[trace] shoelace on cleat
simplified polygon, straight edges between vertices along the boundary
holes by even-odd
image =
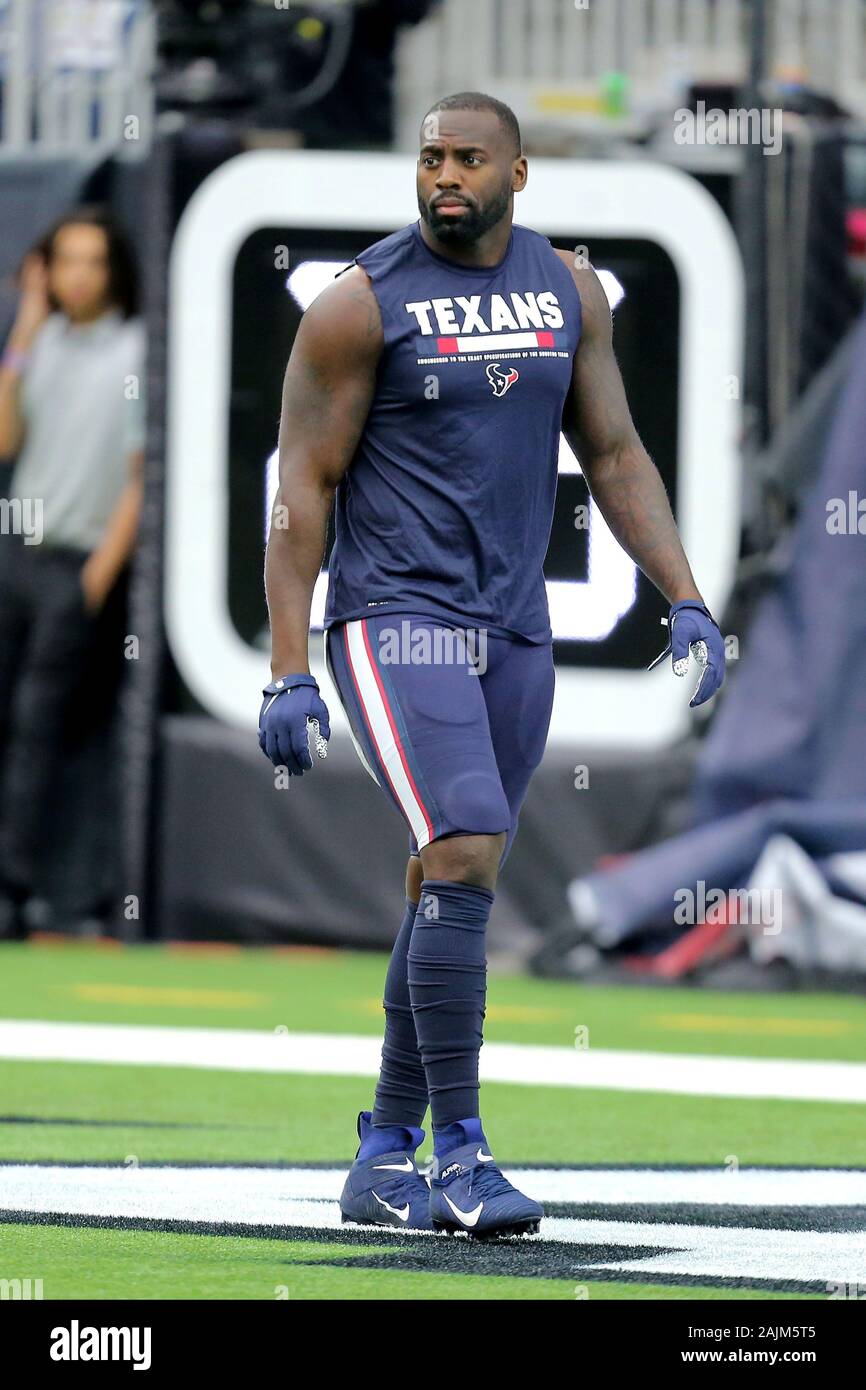
[[[488,1162],[473,1169],[469,1182],[469,1192],[471,1196],[489,1200],[497,1196],[513,1193],[516,1189],[507,1180],[496,1165]]]
[[[429,1197],[429,1189],[426,1181],[420,1174],[407,1174],[405,1175],[390,1175],[381,1183],[377,1181],[376,1190],[380,1196],[395,1206],[400,1206],[404,1201],[418,1200],[419,1196]]]

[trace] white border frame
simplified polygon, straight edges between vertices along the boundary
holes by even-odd
[[[240,247],[252,232],[266,226],[395,229],[417,218],[414,159],[408,155],[265,151],[236,156],[210,175],[191,198],[177,228],[170,264],[168,460],[165,613],[172,654],[189,689],[215,716],[242,727],[254,728],[260,705],[259,691],[270,677],[267,661],[237,635],[227,610],[228,498],[227,475],[233,266]],[[730,378],[740,380],[744,275],[732,229],[711,196],[689,176],[660,164],[532,159],[528,187],[517,200],[516,220],[558,238],[579,228],[591,247],[593,236],[647,238],[669,253],[681,282],[681,321],[677,516],[681,533],[706,600],[715,611],[722,606],[732,582],[739,544],[739,401],[730,399]],[[697,678],[677,682],[666,665],[651,673],[558,668],[550,741],[564,744],[651,747],[673,740],[687,728],[689,698]],[[330,687],[319,642],[311,664],[326,698]],[[345,727],[335,696],[329,702],[333,728]],[[659,651],[667,639],[659,628]]]

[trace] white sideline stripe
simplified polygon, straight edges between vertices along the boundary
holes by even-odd
[[[424,847],[430,839],[426,818],[408,778],[392,732],[388,717],[365,644],[362,627],[363,619],[346,623],[346,639],[352,666],[359,688],[362,706],[371,726],[374,740],[380,757],[388,773],[398,799],[411,827],[419,848]]]
[[[480,1054],[481,1081],[519,1084],[719,1096],[851,1102],[866,1102],[866,1065],[860,1063],[726,1057],[492,1043],[485,1043]],[[0,1021],[0,1058],[172,1066],[222,1070],[376,1077],[381,1064],[381,1039],[361,1035],[240,1030],[11,1020]]]
[[[90,1217],[110,1221],[124,1218],[257,1227],[304,1227],[328,1230],[342,1226],[337,1198],[347,1170],[224,1168],[51,1167],[34,1165],[0,1166],[3,1210]],[[582,1246],[582,1259],[589,1268],[692,1276],[857,1284],[866,1283],[866,1243],[861,1232],[832,1232],[589,1219],[543,1218],[538,1236],[523,1238],[521,1248],[538,1239]],[[699,1182],[752,1185],[754,1204],[771,1192],[776,1201],[798,1194],[803,1204],[830,1203],[831,1187],[839,1200],[852,1196],[862,1198],[866,1175],[820,1170],[810,1173],[741,1171],[736,1177],[714,1174],[561,1170],[556,1173],[514,1168],[506,1174],[531,1196],[545,1200],[543,1178],[558,1184],[555,1199],[587,1201],[620,1197],[626,1184],[644,1197],[661,1191],[660,1177],[678,1182],[681,1197],[700,1190]],[[661,1248],[660,1253],[609,1258],[610,1246]],[[446,1239],[431,1233],[376,1229],[381,1238]],[[597,1264],[592,1261],[592,1245],[603,1247]]]
[[[863,1283],[866,1266],[866,1243],[861,1232],[848,1233],[727,1227],[548,1218],[542,1220],[538,1238],[581,1244],[587,1257],[589,1245],[651,1245],[675,1247],[653,1256],[598,1261],[594,1268],[702,1278],[756,1278],[804,1283],[817,1281],[830,1285]]]
[[[762,1208],[782,1206],[832,1208],[866,1206],[866,1171],[838,1169],[741,1169],[735,1172],[722,1169],[584,1169],[577,1167],[550,1169],[503,1166],[506,1178],[541,1202],[651,1206],[676,1204]],[[137,1195],[141,1200],[156,1193],[193,1193],[207,1213],[217,1209],[210,1204],[236,1191],[245,1194],[245,1205],[254,1199],[266,1204],[287,1198],[312,1202],[338,1202],[349,1164],[339,1168],[263,1168],[242,1166],[148,1167],[74,1165],[66,1166],[19,1164],[0,1165],[0,1207],[42,1210],[68,1210],[72,1200],[78,1212],[90,1211],[95,1196],[104,1204]]]

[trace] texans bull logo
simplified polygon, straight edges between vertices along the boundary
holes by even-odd
[[[513,368],[503,369],[499,363],[490,363],[486,369],[486,374],[496,398],[501,398],[519,378],[519,372]]]

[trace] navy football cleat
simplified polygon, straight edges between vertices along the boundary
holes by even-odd
[[[408,1230],[431,1230],[430,1191],[427,1181],[418,1170],[415,1159],[415,1151],[424,1140],[424,1130],[408,1126],[404,1131],[405,1141],[392,1150],[361,1158],[361,1149],[369,1136],[376,1133],[371,1124],[371,1112],[359,1112],[357,1129],[361,1145],[344,1184],[340,1202],[343,1223],[373,1224]]]
[[[465,1232],[479,1239],[537,1233],[544,1214],[542,1206],[519,1191],[505,1178],[495,1163],[485,1140],[479,1118],[460,1121],[465,1142],[434,1161],[431,1176],[430,1211],[434,1229],[451,1233]]]

